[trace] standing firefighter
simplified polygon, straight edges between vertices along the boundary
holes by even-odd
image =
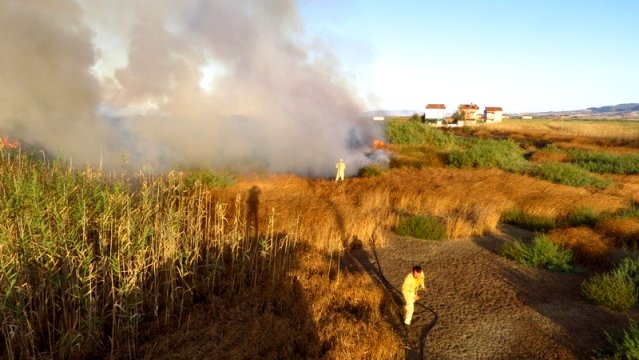
[[[410,326],[414,310],[414,304],[419,298],[417,292],[422,289],[426,289],[424,282],[424,275],[420,266],[417,265],[412,268],[412,272],[405,277],[402,287],[402,293],[404,298],[405,304],[405,314],[404,323]]]
[[[336,182],[340,180],[344,181],[344,174],[346,165],[343,159],[340,159],[336,166],[337,171],[335,180]]]

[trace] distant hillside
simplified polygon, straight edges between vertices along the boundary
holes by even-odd
[[[626,103],[628,104],[609,105],[611,106],[593,107],[587,109],[587,110],[595,113],[599,113],[620,112],[628,112],[639,111],[639,103]]]
[[[633,120],[639,119],[639,103],[626,103],[624,104],[612,105],[597,107],[592,107],[585,109],[578,110],[558,111],[523,113],[514,113],[508,114],[516,117],[522,115],[533,115],[536,117],[560,117],[588,119]]]

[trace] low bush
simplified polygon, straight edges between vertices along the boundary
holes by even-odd
[[[639,218],[639,204],[633,204],[632,206],[626,209],[622,209],[617,212],[617,216],[624,218]]]
[[[391,121],[387,124],[386,131],[387,138],[392,144],[415,145],[431,144],[440,147],[455,145],[458,140],[455,136],[445,133],[438,129],[413,121]]]
[[[630,257],[626,257],[621,261],[613,271],[613,273],[620,277],[625,277],[631,279],[635,284],[635,285],[639,286],[639,260]]]
[[[502,214],[501,219],[502,222],[518,226],[527,230],[545,232],[555,228],[558,226],[556,219],[551,217],[538,215],[534,215],[524,212],[520,207],[514,207],[507,210]]]
[[[636,304],[638,295],[637,286],[639,283],[639,261],[629,257],[621,261],[616,268],[607,273],[595,275],[582,283],[582,292],[587,299],[595,304],[618,310],[627,310],[631,308]]]
[[[395,156],[390,159],[389,168],[409,168],[420,169],[432,167],[440,167],[444,164],[438,156],[416,158],[400,156]]]
[[[585,297],[594,304],[604,306],[616,310],[627,310],[631,308],[636,304],[637,298],[637,291],[634,283],[631,279],[617,276],[611,273],[606,273],[602,274],[597,274],[583,282],[581,286],[582,292]]]
[[[423,239],[436,240],[444,239],[446,232],[445,226],[435,218],[428,216],[419,215],[417,216],[412,216],[400,222],[394,231],[401,236],[409,236]]]
[[[358,176],[363,177],[374,177],[382,175],[383,171],[382,169],[377,166],[368,166],[361,168],[358,172]]]
[[[639,174],[639,156],[630,154],[624,154],[620,155],[593,151],[578,149],[568,150],[575,164],[589,171],[600,173],[625,174]]]
[[[608,347],[602,351],[599,352],[597,358],[602,360],[607,359],[611,360],[618,359],[639,359],[639,327],[635,321],[631,321],[628,329],[624,330],[617,330],[610,333],[605,333],[608,341]]]
[[[194,170],[186,173],[184,179],[184,183],[188,188],[192,189],[198,187],[217,187],[222,188],[229,187],[235,184],[236,180],[236,177],[232,175],[224,173],[214,172],[207,170]]]
[[[601,179],[580,167],[576,165],[568,163],[547,162],[540,164],[530,170],[531,175],[556,183],[566,185],[578,187],[586,187],[593,186],[602,189],[609,187],[613,182],[609,179]]]
[[[593,227],[597,224],[599,217],[592,208],[586,207],[581,207],[573,210],[569,213],[566,220],[568,224],[573,227],[584,226]]]
[[[521,241],[517,240],[507,244],[499,250],[500,254],[523,265],[544,268],[556,272],[571,272],[575,270],[572,265],[572,251],[556,244],[551,241],[544,235],[540,235],[535,237],[531,243],[527,244]]]
[[[527,167],[527,162],[524,157],[525,152],[516,142],[509,140],[471,139],[467,140],[462,143],[462,149],[450,151],[447,155],[446,164],[450,166],[462,168],[487,168],[494,167],[513,172],[523,172]]]

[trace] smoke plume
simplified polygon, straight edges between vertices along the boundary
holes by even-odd
[[[114,167],[122,166],[123,156],[131,166],[151,165],[154,169],[163,170],[177,166],[239,170],[255,168],[317,176],[333,175],[335,162],[340,158],[360,167],[367,161],[357,146],[382,135],[370,123],[359,120],[362,107],[340,74],[338,60],[317,42],[307,38],[295,2],[291,0],[203,0],[165,1],[151,0],[98,2],[85,0],[4,0],[0,5],[0,100],[0,130],[35,146],[70,157],[75,161]],[[347,172],[353,173],[357,166],[348,166]]]

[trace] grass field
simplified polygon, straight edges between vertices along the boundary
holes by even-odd
[[[407,142],[390,140],[386,150],[394,160],[372,176],[355,177],[337,184],[330,180],[266,174],[246,179],[208,172],[171,172],[158,176],[142,172],[132,175],[104,174],[90,168],[72,172],[64,162],[46,163],[40,158],[14,150],[2,150],[0,162],[0,338],[0,357],[15,358],[46,357],[77,358],[113,356],[122,358],[153,354],[153,350],[137,348],[139,341],[199,326],[196,309],[206,305],[219,310],[210,316],[227,324],[215,331],[254,337],[261,327],[276,326],[283,334],[234,351],[237,357],[402,358],[401,340],[384,318],[390,303],[367,276],[342,272],[338,264],[343,252],[373,242],[383,244],[387,232],[419,218],[440,237],[457,242],[496,232],[502,221],[531,227],[548,234],[544,239],[572,251],[578,266],[608,266],[611,249],[636,250],[639,243],[639,174],[590,165],[615,163],[618,159],[597,155],[587,166],[578,161],[573,149],[597,154],[625,155],[622,169],[630,169],[639,150],[639,123],[544,120],[525,121],[513,120],[499,124],[479,125],[446,133],[399,118],[395,135]],[[231,352],[220,340],[219,356],[230,356]]]

